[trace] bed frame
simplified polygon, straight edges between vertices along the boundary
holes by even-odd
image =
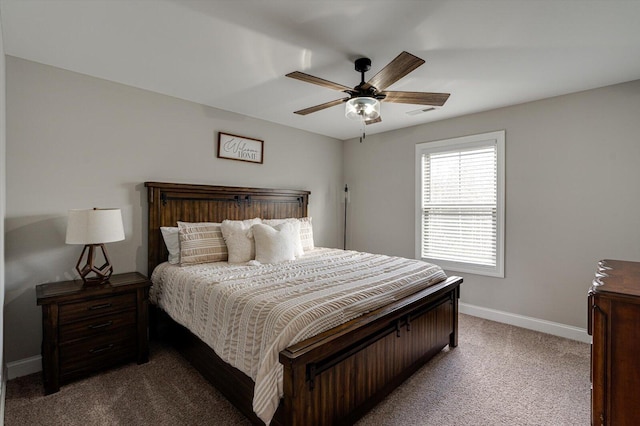
[[[287,348],[280,353],[280,361],[284,367],[284,395],[271,424],[282,426],[352,424],[436,354],[446,346],[457,347],[458,323],[458,301],[462,278],[452,276],[445,281]],[[305,217],[310,191],[264,189],[150,182],[145,182],[148,192],[148,256],[149,276],[156,266],[168,258],[159,227],[174,226],[178,220],[190,222],[220,222],[225,219]],[[184,357],[254,424],[264,424],[252,410],[254,382],[244,374],[220,359],[211,348],[186,329],[173,321],[159,309],[152,307],[152,323],[156,332],[170,338]]]

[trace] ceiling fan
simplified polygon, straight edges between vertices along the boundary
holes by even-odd
[[[426,61],[405,51],[399,55],[367,82],[363,79],[365,72],[370,70],[372,61],[368,58],[360,58],[355,61],[355,70],[361,73],[361,83],[352,88],[301,72],[297,71],[288,74],[285,76],[349,94],[350,96],[296,111],[295,114],[306,115],[346,102],[345,114],[348,118],[361,120],[366,124],[373,124],[381,121],[380,114],[380,101],[395,103],[416,104],[434,106],[442,106],[451,94],[445,93],[411,92],[401,91],[386,91],[385,89],[422,65]]]

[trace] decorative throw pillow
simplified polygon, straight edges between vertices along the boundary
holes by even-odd
[[[274,227],[263,224],[257,224],[252,227],[256,249],[256,261],[265,264],[281,263],[288,261],[295,260],[295,255],[296,239],[299,239],[299,222],[295,221],[287,221]]]
[[[227,248],[221,230],[221,225],[218,223],[196,223],[178,222],[180,249],[180,265],[187,265],[223,261],[227,260],[228,255]]]
[[[228,259],[229,263],[245,263],[255,258],[255,243],[251,229],[253,225],[260,224],[262,220],[259,218],[240,221],[224,220],[221,225],[222,234],[226,243],[228,251]]]
[[[312,250],[315,248],[314,244],[312,224],[312,217],[305,217],[300,219],[299,218],[300,224],[300,237],[303,250],[306,251]]]
[[[274,227],[286,222],[291,222],[300,223],[299,219],[295,218],[288,218],[284,219],[273,219],[263,220],[262,223]],[[301,237],[299,235],[295,240],[295,256],[298,257],[305,255],[304,254]]]
[[[168,262],[171,264],[176,264],[180,263],[180,256],[179,233],[179,227],[162,227],[160,228],[168,253]]]

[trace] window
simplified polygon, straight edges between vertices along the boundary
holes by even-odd
[[[446,270],[504,277],[504,165],[505,131],[494,132],[420,144],[416,145],[416,257],[441,266]]]

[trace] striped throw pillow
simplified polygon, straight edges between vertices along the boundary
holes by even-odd
[[[180,247],[180,262],[181,266],[222,261],[226,261],[228,257],[228,251],[221,230],[221,223],[198,223],[178,222]]]
[[[302,245],[303,250],[306,251],[312,250],[315,248],[314,244],[312,224],[312,218],[310,217],[299,218],[300,224],[300,237]]]

